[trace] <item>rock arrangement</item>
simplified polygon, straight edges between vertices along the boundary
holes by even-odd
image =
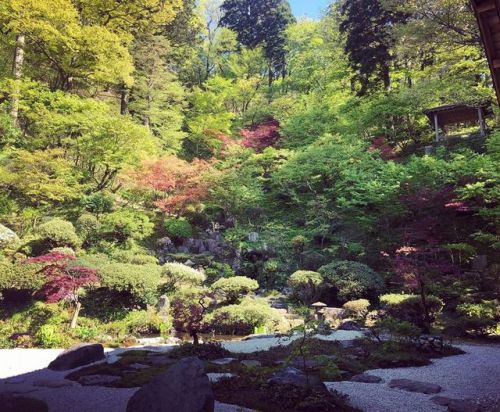
[[[411,392],[415,392],[427,394],[433,394],[441,392],[442,388],[438,385],[430,383],[418,381],[407,379],[394,379],[389,382],[389,387],[396,388]]]
[[[205,238],[189,238],[184,240],[181,245],[176,245],[173,240],[168,237],[164,237],[158,241],[158,246],[157,253],[160,264],[172,261],[172,255],[178,254],[193,255],[208,255],[212,256],[218,260],[231,262],[236,265],[238,258],[238,254],[235,248],[224,240],[220,231],[208,231]]]
[[[163,373],[154,378],[154,379],[137,391],[129,401],[127,407],[127,412],[214,412],[214,396],[209,378],[205,372],[205,367],[203,362],[199,359],[195,357],[183,358],[176,364]]]
[[[420,349],[426,351],[440,351],[443,349],[444,343],[443,338],[439,336],[422,335],[418,339],[416,343],[416,346]]]
[[[100,344],[81,344],[71,347],[62,353],[54,360],[49,364],[48,368],[55,371],[63,371],[72,369],[105,359],[103,346]]]

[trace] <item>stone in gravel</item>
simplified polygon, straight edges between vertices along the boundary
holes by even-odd
[[[481,408],[473,402],[465,400],[455,399],[445,397],[441,396],[436,396],[430,399],[435,403],[442,406],[448,407],[448,412],[480,412]]]
[[[337,329],[337,330],[356,331],[360,331],[363,329],[354,321],[350,320],[346,320],[341,323],[341,324]]]
[[[241,361],[241,364],[247,367],[259,367],[262,365],[260,361],[254,360],[245,360]]]
[[[267,382],[271,384],[284,385],[288,385],[305,388],[309,387],[316,390],[320,392],[328,392],[328,390],[323,382],[316,376],[307,376],[304,372],[292,367],[288,367],[273,374]]]
[[[394,379],[389,382],[389,387],[394,388],[405,390],[411,392],[417,392],[427,394],[431,394],[438,393],[442,390],[441,386],[434,384],[406,379]]]
[[[31,398],[24,396],[16,396],[18,395],[3,393],[5,394],[0,394],[0,410],[3,412],[48,412],[49,409],[46,403],[38,399]]]
[[[64,387],[73,386],[73,383],[69,381],[65,380],[55,380],[45,379],[41,379],[33,382],[34,387],[35,386],[51,388],[60,388]]]
[[[236,376],[236,375],[229,373],[208,373],[207,375],[211,383],[212,382],[217,382],[221,380],[230,378]]]
[[[107,375],[85,375],[87,376],[82,376],[78,379],[78,383],[79,383],[83,386],[105,386],[114,384],[120,381],[121,377],[117,376]]]
[[[165,372],[159,375],[154,378],[135,393],[129,401],[126,410],[128,412],[214,412],[214,397],[211,384],[205,372],[205,367],[203,362],[199,359],[195,357],[191,357],[182,359]]]
[[[351,381],[355,382],[368,383],[379,383],[383,382],[383,379],[377,376],[363,373],[364,374],[359,374],[352,377]]]
[[[105,359],[104,352],[104,347],[100,344],[81,344],[71,347],[62,353],[54,360],[49,364],[48,368],[52,370],[59,371],[69,370]]]
[[[137,370],[140,370],[149,368],[150,366],[144,364],[138,363],[134,363],[127,366],[129,367],[129,368]]]
[[[222,359],[218,359],[210,361],[210,363],[218,365],[227,365],[238,360],[235,358],[220,358]]]

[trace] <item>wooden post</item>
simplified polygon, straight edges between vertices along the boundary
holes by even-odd
[[[436,142],[439,142],[440,138],[439,131],[439,127],[438,116],[436,112],[434,115],[435,135],[436,133]]]
[[[486,130],[485,123],[482,112],[482,108],[478,108],[478,116],[480,128],[481,137],[484,137],[486,134]]]

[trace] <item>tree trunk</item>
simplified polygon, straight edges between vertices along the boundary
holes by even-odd
[[[199,346],[199,339],[197,331],[193,331],[191,332],[191,336],[193,339],[193,345],[197,346],[198,344]]]
[[[122,87],[120,91],[120,114],[123,115],[127,115],[129,112],[129,107],[128,109],[130,95],[129,90],[125,85],[122,85]]]
[[[71,329],[75,329],[77,325],[77,321],[81,307],[81,303],[79,302],[77,302],[76,306],[71,322],[70,327]]]
[[[24,60],[25,34],[17,34],[13,60],[12,73],[14,81],[14,85],[11,96],[11,108],[10,113],[13,124],[16,126],[18,125],[19,101],[20,87],[20,82],[22,74]]]
[[[420,286],[420,294],[422,306],[424,314],[424,319],[423,332],[427,334],[430,333],[431,321],[428,307],[427,302],[425,290],[425,286],[421,281]]]

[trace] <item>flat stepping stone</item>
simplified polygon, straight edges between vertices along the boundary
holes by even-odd
[[[406,379],[394,379],[389,382],[389,387],[396,388],[411,392],[415,392],[427,394],[433,394],[441,392],[442,388],[441,386],[434,384]]]
[[[230,373],[208,373],[207,375],[210,381],[211,382],[216,383],[214,382],[218,382],[224,379],[228,379],[233,377],[237,375],[235,375]]]
[[[50,388],[60,388],[64,387],[73,386],[73,383],[69,381],[65,380],[57,380],[41,379],[33,382],[34,386]]]
[[[218,359],[210,361],[210,363],[218,365],[227,365],[238,360],[235,358],[220,358],[222,359]]]
[[[449,412],[480,412],[481,408],[473,402],[466,400],[454,399],[441,396],[436,396],[430,399],[435,403],[439,405],[447,407]]]
[[[88,376],[83,376],[78,379],[78,382],[83,386],[105,386],[117,383],[122,379],[118,376],[106,375],[86,375]]]
[[[241,361],[241,364],[247,367],[259,367],[261,366],[261,362],[256,360],[245,360]]]
[[[383,382],[383,379],[377,376],[363,373],[364,374],[359,374],[352,377],[351,381],[355,382],[366,383],[379,383]]]
[[[144,364],[138,363],[134,363],[127,366],[129,367],[129,368],[137,370],[147,369],[151,367],[149,366]]]

